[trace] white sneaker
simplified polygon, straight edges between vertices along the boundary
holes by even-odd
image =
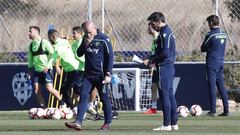
[[[97,112],[93,109],[95,108],[88,108],[87,112],[91,114],[91,115],[95,115]]]
[[[159,128],[154,128],[153,131],[171,131],[172,129],[171,125],[167,126],[161,125],[163,126],[157,127]]]
[[[176,125],[172,125],[172,130],[179,130],[179,128],[177,124]]]
[[[60,105],[60,108],[67,108],[67,104],[65,103],[62,105]]]

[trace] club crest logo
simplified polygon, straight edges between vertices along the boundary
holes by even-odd
[[[100,45],[100,42],[96,42],[95,45],[98,46]]]
[[[14,95],[14,96],[18,101],[21,105],[24,105],[29,98],[31,97],[33,89],[32,90],[32,86],[30,80],[27,79],[27,73],[23,72],[19,72],[21,73],[18,73],[13,76],[12,83],[12,88]]]

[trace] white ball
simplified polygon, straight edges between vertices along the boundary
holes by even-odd
[[[28,115],[30,119],[36,119],[34,118],[38,116],[35,116],[38,110],[37,108],[32,108],[28,111]]]
[[[148,110],[145,106],[143,109],[142,107],[142,112],[144,112]]]
[[[46,117],[49,119],[51,119],[53,114],[54,114],[56,109],[54,108],[48,108],[46,112]]]
[[[73,117],[73,111],[69,108],[63,108],[61,112],[61,118],[64,119],[72,119]]]
[[[200,105],[195,104],[191,106],[190,111],[191,115],[194,116],[200,116],[202,113],[202,109]]]
[[[38,107],[37,112],[36,114],[39,119],[47,118],[46,117],[46,110],[42,109],[44,108],[39,108]]]
[[[61,119],[61,110],[59,109],[54,109],[54,113],[52,115],[52,119],[57,119],[57,120]]]
[[[185,106],[179,106],[177,109],[178,114],[183,117],[184,117],[184,118],[188,116],[189,112],[188,108]]]

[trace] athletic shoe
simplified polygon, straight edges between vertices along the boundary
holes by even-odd
[[[112,119],[117,119],[119,114],[118,113],[117,111],[113,111],[112,114]]]
[[[101,131],[105,131],[110,129],[110,128],[109,124],[103,124],[100,128],[99,130]]]
[[[98,113],[92,108],[90,108],[87,110],[87,114],[88,113],[92,115],[96,115]]]
[[[145,114],[156,114],[157,113],[157,109],[155,108],[152,108],[148,109],[148,110],[143,113]]]
[[[216,113],[208,112],[207,114],[208,116],[215,117],[216,115]]]
[[[229,116],[229,113],[226,113],[224,112],[218,115],[219,116]]]
[[[171,125],[167,126],[161,125],[163,126],[157,127],[159,128],[154,128],[153,131],[171,131],[172,129]]]
[[[179,130],[179,128],[177,124],[176,125],[172,125],[172,130]]]
[[[102,107],[103,109],[103,103],[102,102],[98,102],[97,104],[97,108],[96,109],[98,113],[102,113],[103,112]]]
[[[65,125],[66,127],[75,129],[76,130],[82,130],[82,126],[81,123],[79,123],[75,121],[73,122],[66,122]]]
[[[96,113],[95,118],[95,120],[104,120],[104,116],[98,113]]]

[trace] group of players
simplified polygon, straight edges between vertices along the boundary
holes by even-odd
[[[110,84],[113,62],[113,53],[112,46],[108,37],[99,31],[91,21],[86,21],[80,26],[76,26],[72,28],[74,41],[71,46],[68,41],[68,40],[60,38],[58,31],[53,28],[48,30],[48,41],[40,37],[40,28],[37,26],[29,26],[29,37],[32,41],[28,50],[28,60],[29,76],[33,82],[35,94],[40,105],[44,108],[45,106],[44,100],[41,91],[41,85],[44,85],[49,92],[56,97],[60,104],[60,107],[74,107],[69,96],[70,89],[73,88],[74,93],[78,94],[80,98],[78,106],[78,112],[76,120],[73,122],[64,123],[67,127],[82,130],[82,123],[84,115],[87,109],[92,110],[93,106],[92,102],[88,105],[91,92],[91,102],[96,96],[98,94],[103,104],[103,108],[105,120],[103,126],[99,129],[104,130],[108,129],[112,119],[112,107],[108,95],[108,89],[106,85]],[[56,72],[60,75],[63,69],[66,77],[61,91],[63,96],[61,97],[57,90],[53,88],[53,80],[51,74],[51,69],[55,67]]]
[[[57,98],[60,102],[61,107],[63,107],[67,104],[68,106],[73,107],[70,101],[68,94],[70,88],[73,88],[75,93],[77,93],[80,97],[80,101],[78,105],[78,112],[76,120],[72,122],[66,122],[65,124],[68,128],[72,128],[78,130],[82,130],[82,123],[84,115],[87,110],[90,94],[94,89],[98,91],[100,98],[103,103],[104,117],[105,118],[104,123],[100,128],[100,130],[108,130],[112,119],[112,110],[111,101],[109,101],[107,84],[111,82],[111,76],[113,65],[113,51],[111,43],[108,37],[99,31],[91,21],[85,21],[81,27],[77,26],[72,29],[73,37],[75,41],[70,46],[68,41],[60,38],[57,30],[51,28],[48,32],[49,41],[45,40],[40,37],[40,29],[36,26],[31,26],[29,30],[29,36],[32,41],[29,47],[28,64],[29,69],[33,69],[33,71],[29,72],[33,79],[34,83],[34,89],[38,100],[41,105],[44,106],[42,95],[40,91],[40,84],[45,84],[47,90]],[[159,12],[153,12],[148,18],[148,28],[149,34],[153,35],[152,52],[151,57],[144,60],[144,64],[150,67],[153,72],[152,99],[152,108],[145,113],[147,114],[156,113],[158,93],[162,104],[163,118],[163,125],[152,130],[158,131],[163,130],[178,130],[178,122],[177,105],[173,91],[173,81],[175,73],[175,69],[174,65],[175,59],[175,48],[176,48],[174,35],[168,24],[166,24],[164,15]],[[216,99],[215,86],[217,85],[223,100],[224,107],[224,111],[220,116],[228,116],[228,104],[226,91],[224,87],[223,70],[223,61],[226,42],[226,35],[219,27],[219,20],[217,16],[213,15],[207,18],[208,23],[211,31],[207,35],[201,48],[202,52],[207,52],[206,61],[207,74],[209,87],[209,93],[211,104],[210,112],[208,114],[211,116],[215,116],[216,112]],[[66,81],[62,89],[63,99],[53,87],[53,82],[50,73],[53,63],[57,73],[61,75],[62,69],[67,74]],[[60,64],[62,68],[59,67]]]

